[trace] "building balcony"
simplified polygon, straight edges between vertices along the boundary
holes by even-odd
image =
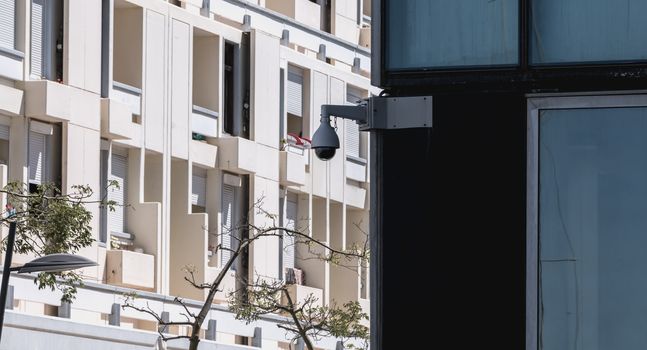
[[[357,209],[365,209],[366,201],[366,196],[367,192],[366,189],[347,183],[345,187],[344,195],[346,204]]]
[[[227,303],[230,294],[236,290],[236,272],[232,270],[228,270],[226,274],[218,288],[218,291],[215,296],[213,302],[217,304]],[[214,267],[207,267],[205,274],[205,282],[209,283],[213,282],[218,275],[222,270],[222,269]]]
[[[139,135],[140,125],[132,122],[132,114],[129,107],[118,101],[104,97],[101,101],[101,137],[109,139],[132,139],[134,135]]]
[[[293,303],[297,304],[301,304],[308,298],[312,295],[316,300],[312,303],[311,307],[319,307],[323,306],[323,291],[322,289],[296,284],[287,285],[287,291]],[[287,297],[284,295],[282,295],[282,303],[287,305]]]
[[[153,255],[146,254],[133,251],[123,250],[110,250],[106,252],[106,281],[109,284],[144,290],[154,290],[155,286],[155,259]]]
[[[265,5],[267,8],[285,15],[294,19],[297,21],[314,28],[320,29],[320,20],[321,9],[319,5],[308,0],[266,0]]]
[[[127,106],[131,112],[135,116],[141,116],[141,102],[142,90],[136,87],[131,86],[121,82],[113,81],[113,89],[110,97],[115,100]]]
[[[218,113],[209,109],[195,105],[193,105],[191,125],[192,127],[192,132],[205,136],[210,137],[218,137]]]
[[[24,81],[24,113],[26,117],[35,117],[47,122],[71,122],[77,125],[94,129],[99,130],[101,122],[100,118],[101,110],[101,98],[96,94],[88,91],[63,84],[47,80]]]
[[[347,154],[345,163],[346,171],[346,177],[349,179],[360,182],[366,182],[367,170],[367,164],[366,160],[352,156],[348,155]]]
[[[240,174],[252,174],[256,172],[256,155],[257,155],[255,142],[239,137],[226,137],[222,138],[218,138],[216,143],[220,150],[219,153],[219,168],[225,170]]]
[[[196,164],[210,168],[214,168],[218,166],[217,161],[218,147],[203,141],[191,140],[190,150],[192,157],[192,162]]]
[[[297,186],[304,185],[306,180],[305,173],[305,156],[291,152],[285,151],[279,151],[280,163],[280,170],[279,168],[280,184],[287,186]]]

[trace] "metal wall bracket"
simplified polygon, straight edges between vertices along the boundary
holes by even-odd
[[[432,96],[417,96],[413,97],[371,97],[356,106],[346,105],[321,105],[321,117],[337,117],[345,119],[354,120],[360,125],[360,131],[401,129],[418,128],[431,128],[433,118],[433,101]]]

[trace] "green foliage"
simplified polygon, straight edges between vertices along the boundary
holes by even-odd
[[[94,199],[94,191],[88,185],[76,185],[71,187],[70,193],[62,194],[60,190],[55,184],[49,183],[39,185],[30,192],[28,185],[20,182],[11,182],[0,192],[7,195],[7,205],[0,219],[0,224],[8,226],[9,221],[16,221],[16,235],[14,253],[40,256],[58,253],[77,253],[80,249],[90,246],[93,242],[91,221],[93,215],[87,208],[87,204],[105,205],[113,212],[116,202]],[[62,300],[70,302],[75,298],[76,288],[81,282],[81,276],[73,271],[57,273],[40,273],[34,281],[40,289],[49,288],[53,290],[57,288],[63,293]],[[2,250],[6,250],[6,242],[2,242]],[[116,186],[112,181],[108,186]]]

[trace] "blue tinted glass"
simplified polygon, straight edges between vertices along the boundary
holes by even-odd
[[[538,293],[540,349],[560,350],[575,349],[643,349],[647,347],[647,252],[647,121],[647,107],[542,111],[540,118],[539,208],[540,286]]]
[[[385,49],[387,70],[422,68],[434,68],[517,64],[518,60],[518,0],[391,0],[387,2],[386,12],[387,24]]]
[[[531,37],[531,62],[535,64],[564,63],[640,60],[647,59],[647,0],[536,0],[532,2]]]

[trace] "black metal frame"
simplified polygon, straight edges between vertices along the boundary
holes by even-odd
[[[404,71],[387,71],[385,67],[385,47],[383,31],[386,26],[384,0],[372,0],[373,17],[372,38],[373,55],[372,60],[372,84],[382,88],[400,93],[414,93],[432,93],[436,91],[490,91],[494,90],[535,92],[540,91],[590,91],[616,89],[631,89],[647,87],[647,61],[571,64],[531,66],[529,61],[530,49],[529,27],[530,23],[531,0],[519,0],[519,64],[511,67],[489,67],[414,70]]]

